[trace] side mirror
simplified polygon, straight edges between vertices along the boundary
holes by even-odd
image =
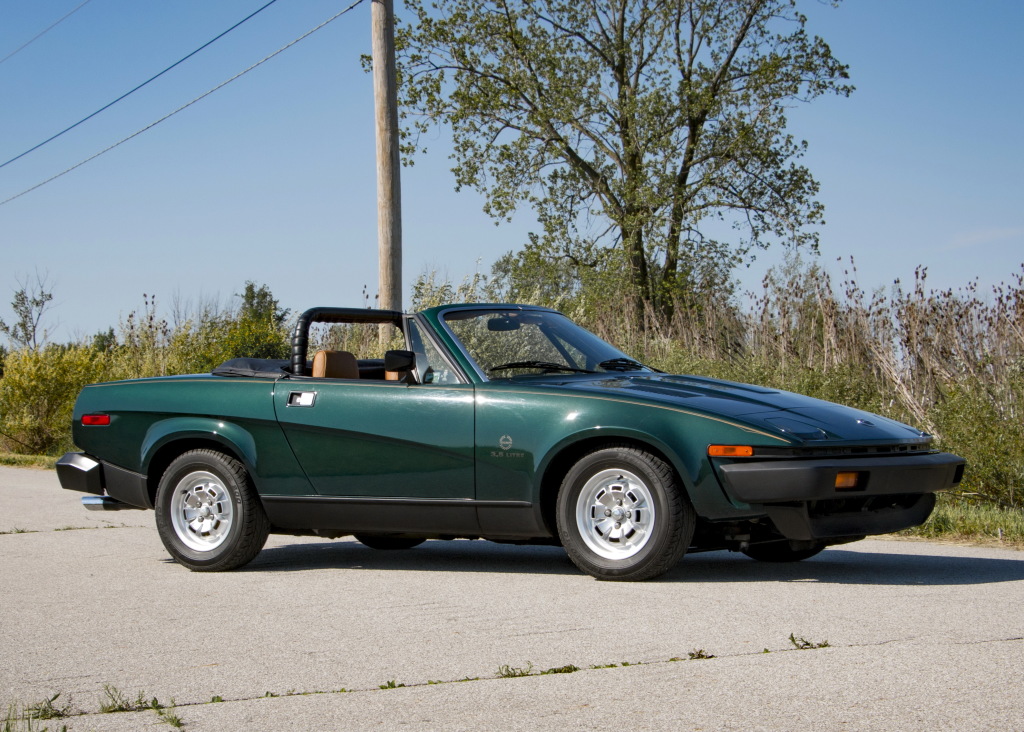
[[[386,371],[403,372],[413,371],[416,367],[416,355],[413,351],[399,350],[390,350],[385,353],[384,358],[384,367]]]

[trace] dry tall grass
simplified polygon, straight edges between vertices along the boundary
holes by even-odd
[[[926,268],[920,267],[909,287],[897,281],[890,289],[867,292],[857,283],[857,272],[852,260],[845,266],[839,286],[820,266],[793,261],[768,273],[759,293],[748,293],[745,303],[713,295],[678,304],[669,320],[646,313],[623,313],[623,302],[577,300],[568,304],[596,333],[663,370],[707,375],[787,389],[877,412],[915,425],[936,435],[940,447],[967,457],[969,465],[963,496],[1014,508],[1022,507],[1021,483],[1024,478],[1024,426],[1020,417],[1024,398],[1024,269],[986,294],[974,282],[958,289],[928,289]]]

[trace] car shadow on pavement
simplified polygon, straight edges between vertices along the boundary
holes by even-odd
[[[853,551],[834,548],[804,562],[784,564],[757,562],[738,554],[721,551],[687,555],[678,565],[654,582],[815,582],[831,584],[929,586],[986,584],[1024,580],[1024,552],[1020,559]],[[581,575],[560,547],[503,545],[485,541],[463,541],[429,541],[413,549],[397,551],[374,550],[353,541],[309,542],[268,547],[250,564],[239,571],[247,572],[308,571],[322,569],[389,570],[429,572],[455,572]]]
[[[1024,553],[1019,559],[850,551],[834,547],[800,563],[774,563],[756,562],[740,555],[723,552],[689,555],[664,577],[669,581],[732,582],[752,581],[807,582],[850,585],[944,586],[949,585],[977,585],[1024,580]]]
[[[301,571],[323,569],[383,570],[436,572],[473,572],[559,574],[580,574],[559,546],[520,546],[499,544],[482,540],[430,541],[411,549],[383,551],[369,548],[353,541],[325,541],[264,548],[254,561],[239,571]]]

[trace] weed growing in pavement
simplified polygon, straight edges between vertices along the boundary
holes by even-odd
[[[144,692],[140,691],[134,700],[129,697],[112,685],[104,684],[105,699],[100,700],[100,713],[112,713],[138,711],[147,709],[160,710],[164,708],[159,702],[156,697],[146,700]]]
[[[701,660],[712,659],[716,657],[712,654],[707,653],[704,649],[698,649],[688,653],[689,660]]]
[[[0,732],[66,732],[66,725],[62,725],[58,728],[40,724],[42,720],[49,720],[67,717],[76,714],[71,708],[70,702],[62,706],[56,705],[56,701],[60,696],[60,692],[35,704],[22,707],[15,703],[9,703],[5,717],[0,718]]]
[[[210,704],[211,703],[220,703],[224,701],[222,697],[220,695],[216,695],[211,698]]]
[[[178,729],[184,728],[185,725],[182,719],[173,711],[176,705],[172,697],[170,708],[158,707],[154,707],[155,712],[160,721]],[[157,702],[154,698],[153,703]]]
[[[824,648],[831,647],[827,640],[817,643],[809,641],[802,637],[796,637],[792,632],[788,638],[795,648],[800,650]]]
[[[401,688],[406,686],[406,684],[402,683],[401,684],[397,683],[395,679],[392,679],[385,683],[380,685],[379,688],[383,690],[386,689],[390,689]]]
[[[497,673],[499,678],[513,678],[529,676],[532,674],[533,666],[532,662],[528,662],[527,668],[512,667],[506,664],[499,667]]]
[[[564,674],[573,673],[581,670],[578,666],[570,664],[564,666],[551,668],[546,670],[540,671],[538,675]]]
[[[69,700],[62,706],[54,704],[61,695],[60,691],[52,696],[37,703],[26,707],[24,716],[39,720],[54,719],[66,717],[72,715],[71,704]]]

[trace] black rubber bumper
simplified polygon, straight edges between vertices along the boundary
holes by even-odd
[[[751,504],[765,504],[796,501],[809,501],[894,494],[923,494],[949,489],[959,483],[963,475],[964,459],[949,453],[928,454],[884,457],[740,461],[716,466],[725,491],[736,501]],[[841,472],[858,472],[857,487],[848,490],[836,489],[836,475]]]
[[[100,461],[84,453],[77,453],[73,452],[64,454],[56,463],[56,470],[60,484],[64,489],[104,496],[102,465]]]
[[[153,503],[150,495],[146,476],[99,460],[85,453],[72,452],[64,455],[57,461],[56,466],[59,481],[64,489],[87,493],[99,496],[107,496],[130,507],[143,508],[153,508]],[[111,510],[114,504],[108,502],[104,510]]]

